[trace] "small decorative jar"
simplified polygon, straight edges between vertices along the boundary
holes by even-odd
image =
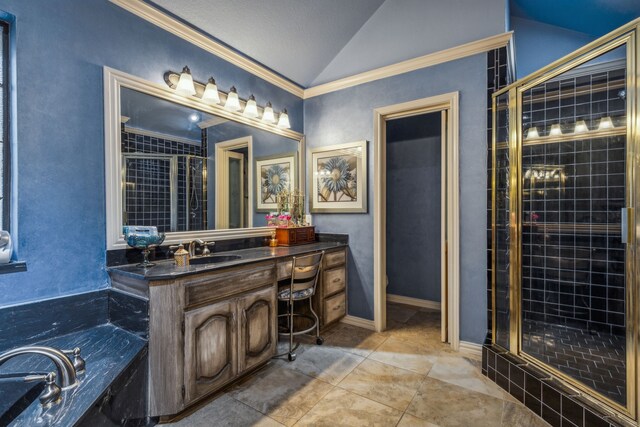
[[[174,259],[177,267],[185,267],[189,266],[189,252],[185,249],[183,244],[180,244],[174,255]]]

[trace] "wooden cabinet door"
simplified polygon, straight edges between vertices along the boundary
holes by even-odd
[[[275,355],[277,343],[277,312],[276,287],[272,286],[261,290],[253,292],[243,297],[238,300],[238,310],[240,322],[239,345],[239,372],[245,371],[269,359]]]
[[[236,300],[230,300],[221,302],[185,313],[185,347],[184,351],[185,387],[185,403],[188,403],[220,387],[235,377],[238,371],[237,354]]]

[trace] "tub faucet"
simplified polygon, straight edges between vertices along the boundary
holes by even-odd
[[[38,346],[25,346],[10,350],[0,354],[0,366],[10,359],[20,355],[33,354],[37,354],[45,356],[52,360],[56,366],[62,389],[67,389],[77,385],[77,379],[76,370],[70,359],[61,351],[50,347]]]

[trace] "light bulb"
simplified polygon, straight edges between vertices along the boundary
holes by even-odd
[[[200,117],[198,113],[197,113],[194,112],[189,115],[189,120],[192,122],[196,122],[200,120]]]
[[[553,124],[551,127],[549,134],[551,136],[558,136],[562,135],[562,131],[560,125],[558,124]]]
[[[182,71],[175,89],[177,93],[187,96],[191,96],[196,94],[196,91],[191,73],[189,67],[185,66]]]
[[[531,139],[540,137],[538,132],[537,127],[533,126],[534,127],[529,128],[526,135],[525,139]]]
[[[589,131],[589,130],[584,120],[581,120],[577,121],[574,129],[574,133],[584,133]]]
[[[599,125],[598,129],[601,130],[606,129],[610,129],[614,128],[614,126],[611,117],[610,117],[606,116],[608,117],[603,117],[600,122]]]
[[[288,116],[287,111],[285,108],[282,113],[280,113],[279,119],[277,125],[280,128],[284,128],[288,129],[290,128],[290,124]]]
[[[254,95],[252,94],[249,99],[246,103],[245,108],[243,114],[246,118],[247,117],[253,118],[258,117],[258,113],[257,106]]]
[[[202,100],[208,103],[213,104],[219,104],[220,100],[216,83],[214,78],[210,77],[206,86],[204,92],[202,96]]]
[[[236,88],[233,85],[227,95],[227,99],[225,103],[224,108],[231,111],[239,111],[241,108]]]
[[[276,121],[273,110],[272,106],[273,105],[269,102],[268,101],[264,109],[262,119],[263,122],[271,123],[275,123]]]

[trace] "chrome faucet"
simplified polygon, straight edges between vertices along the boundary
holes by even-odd
[[[39,381],[45,381],[45,388],[39,398],[41,404],[45,407],[49,407],[61,401],[61,388],[55,383],[56,377],[56,372],[51,372],[44,375],[33,375],[25,377],[24,380],[26,382]]]
[[[0,365],[4,364],[8,360],[20,355],[33,354],[37,354],[45,356],[52,360],[56,366],[60,380],[62,389],[67,389],[75,386],[78,384],[76,370],[72,361],[61,351],[50,347],[38,346],[25,346],[10,350],[0,354]],[[79,348],[78,350],[78,358],[79,356]]]
[[[189,250],[189,257],[192,258],[196,256],[196,245],[203,246],[204,246],[204,241],[203,241],[199,239],[190,240],[188,252]]]
[[[196,255],[197,257],[196,252],[197,246],[203,247],[201,256],[206,256],[210,254],[209,246],[215,245],[215,242],[205,242],[200,239],[195,239],[189,242],[189,257],[193,259]]]

